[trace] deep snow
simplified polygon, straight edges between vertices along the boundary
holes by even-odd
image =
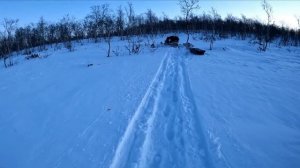
[[[228,39],[217,41],[214,49],[201,57],[191,55],[183,47],[177,48],[160,47],[153,51],[144,46],[140,55],[128,55],[124,49],[119,56],[105,58],[106,43],[86,43],[76,46],[75,52],[69,52],[64,49],[55,51],[50,49],[41,53],[49,56],[43,59],[25,60],[23,56],[17,56],[18,65],[6,69],[0,67],[0,168],[23,168],[54,167],[58,168],[75,167],[205,167],[300,167],[300,49],[273,46],[265,53],[258,52],[256,47],[245,41]],[[193,38],[192,43],[207,50],[209,44]],[[125,42],[114,39],[113,48],[123,48]],[[161,36],[156,42],[162,41]],[[93,66],[87,67],[91,62]]]

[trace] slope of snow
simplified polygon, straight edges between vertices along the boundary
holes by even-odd
[[[49,51],[45,52],[51,54],[48,58],[25,61],[19,61],[19,64],[8,69],[1,69],[0,75],[1,79],[0,86],[1,98],[0,105],[1,109],[0,118],[0,167],[30,167],[104,167],[110,163],[114,149],[123,133],[127,123],[143,96],[159,65],[164,53],[159,51],[136,55],[105,58],[106,44],[88,44],[77,47],[75,52],[60,50],[55,52]],[[94,66],[86,67],[92,62]]]
[[[230,40],[217,41],[215,49],[208,52],[207,56],[203,57],[193,57],[188,60],[189,70],[188,70],[191,81],[191,85],[199,112],[211,143],[210,149],[216,154],[217,158],[224,161],[230,167],[300,167],[300,52],[299,48],[280,48],[273,47],[265,53],[258,52],[255,47],[249,45],[246,41]],[[200,42],[194,42],[199,46],[207,46],[207,44]]]
[[[0,134],[0,167],[45,168],[92,167],[235,167],[300,167],[300,50],[296,48],[289,49],[273,47],[265,53],[261,53],[245,41],[229,39],[216,42],[215,49],[206,53],[203,57],[192,56],[183,47],[177,48],[160,47],[152,52],[145,47],[139,55],[129,55],[123,50],[121,56],[105,57],[106,44],[87,43],[77,46],[75,52],[68,52],[64,49],[56,51],[51,49],[42,53],[48,58],[25,61],[23,57],[18,57],[18,65],[7,69],[0,68]],[[124,48],[124,42],[115,40],[112,48]],[[207,50],[208,44],[197,40],[192,43]],[[163,38],[157,38],[158,43]],[[88,63],[94,66],[87,67]]]

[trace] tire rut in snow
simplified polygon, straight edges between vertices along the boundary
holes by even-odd
[[[134,115],[129,123],[123,136],[119,143],[110,167],[112,168],[127,167],[212,167],[210,156],[207,147],[201,125],[197,119],[197,111],[189,84],[189,80],[185,68],[185,60],[184,56],[179,56],[175,52],[180,51],[177,49],[171,49],[165,56],[153,80]]]

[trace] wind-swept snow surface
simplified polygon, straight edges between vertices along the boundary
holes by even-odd
[[[213,50],[200,57],[191,55],[184,47],[176,48],[160,47],[154,51],[144,48],[140,55],[131,55],[123,54],[109,58],[105,57],[106,47],[102,44],[86,44],[78,46],[74,52],[48,50],[42,54],[49,54],[49,58],[26,61],[19,55],[17,65],[9,68],[0,68],[0,168],[80,168],[84,167],[88,168],[167,167],[184,167],[191,168],[198,167],[217,168],[230,167],[234,168],[271,167],[279,168],[300,167],[300,50],[296,48],[278,48],[273,46],[265,53],[258,52],[255,47],[244,41],[230,39],[217,41]],[[191,42],[197,47],[207,49],[209,44],[197,40]],[[113,48],[124,47],[123,42],[113,41]]]
[[[267,51],[262,53],[257,51],[253,45],[249,45],[246,41],[232,40],[222,40],[217,42],[216,48],[203,57],[190,57],[188,64],[188,71],[191,82],[191,86],[199,114],[204,122],[205,130],[208,134],[211,143],[209,148],[219,159],[215,160],[215,164],[220,160],[224,161],[229,167],[276,167],[280,168],[291,167],[300,167],[300,52],[299,48],[279,48],[272,46]],[[198,46],[205,46],[205,43],[200,42]]]
[[[128,122],[139,103],[158,68],[165,51],[147,52],[141,55],[125,56],[106,58],[104,44],[86,44],[82,46],[77,46],[75,51],[71,53],[65,50],[53,51],[49,50],[46,54],[51,54],[48,58],[27,61],[22,60],[15,66],[8,69],[1,68],[0,73],[0,156],[0,168],[39,168],[56,167],[60,168],[71,167],[108,167],[114,154],[114,150]],[[93,66],[87,67],[92,62]]]

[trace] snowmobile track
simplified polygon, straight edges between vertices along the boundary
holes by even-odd
[[[208,147],[197,112],[197,108],[194,102],[190,86],[188,74],[186,70],[186,57],[179,54],[180,50],[171,48],[166,54],[162,61],[160,66],[140,104],[130,120],[125,132],[118,145],[110,166],[111,168],[130,167],[194,167],[214,167],[212,163]]]

